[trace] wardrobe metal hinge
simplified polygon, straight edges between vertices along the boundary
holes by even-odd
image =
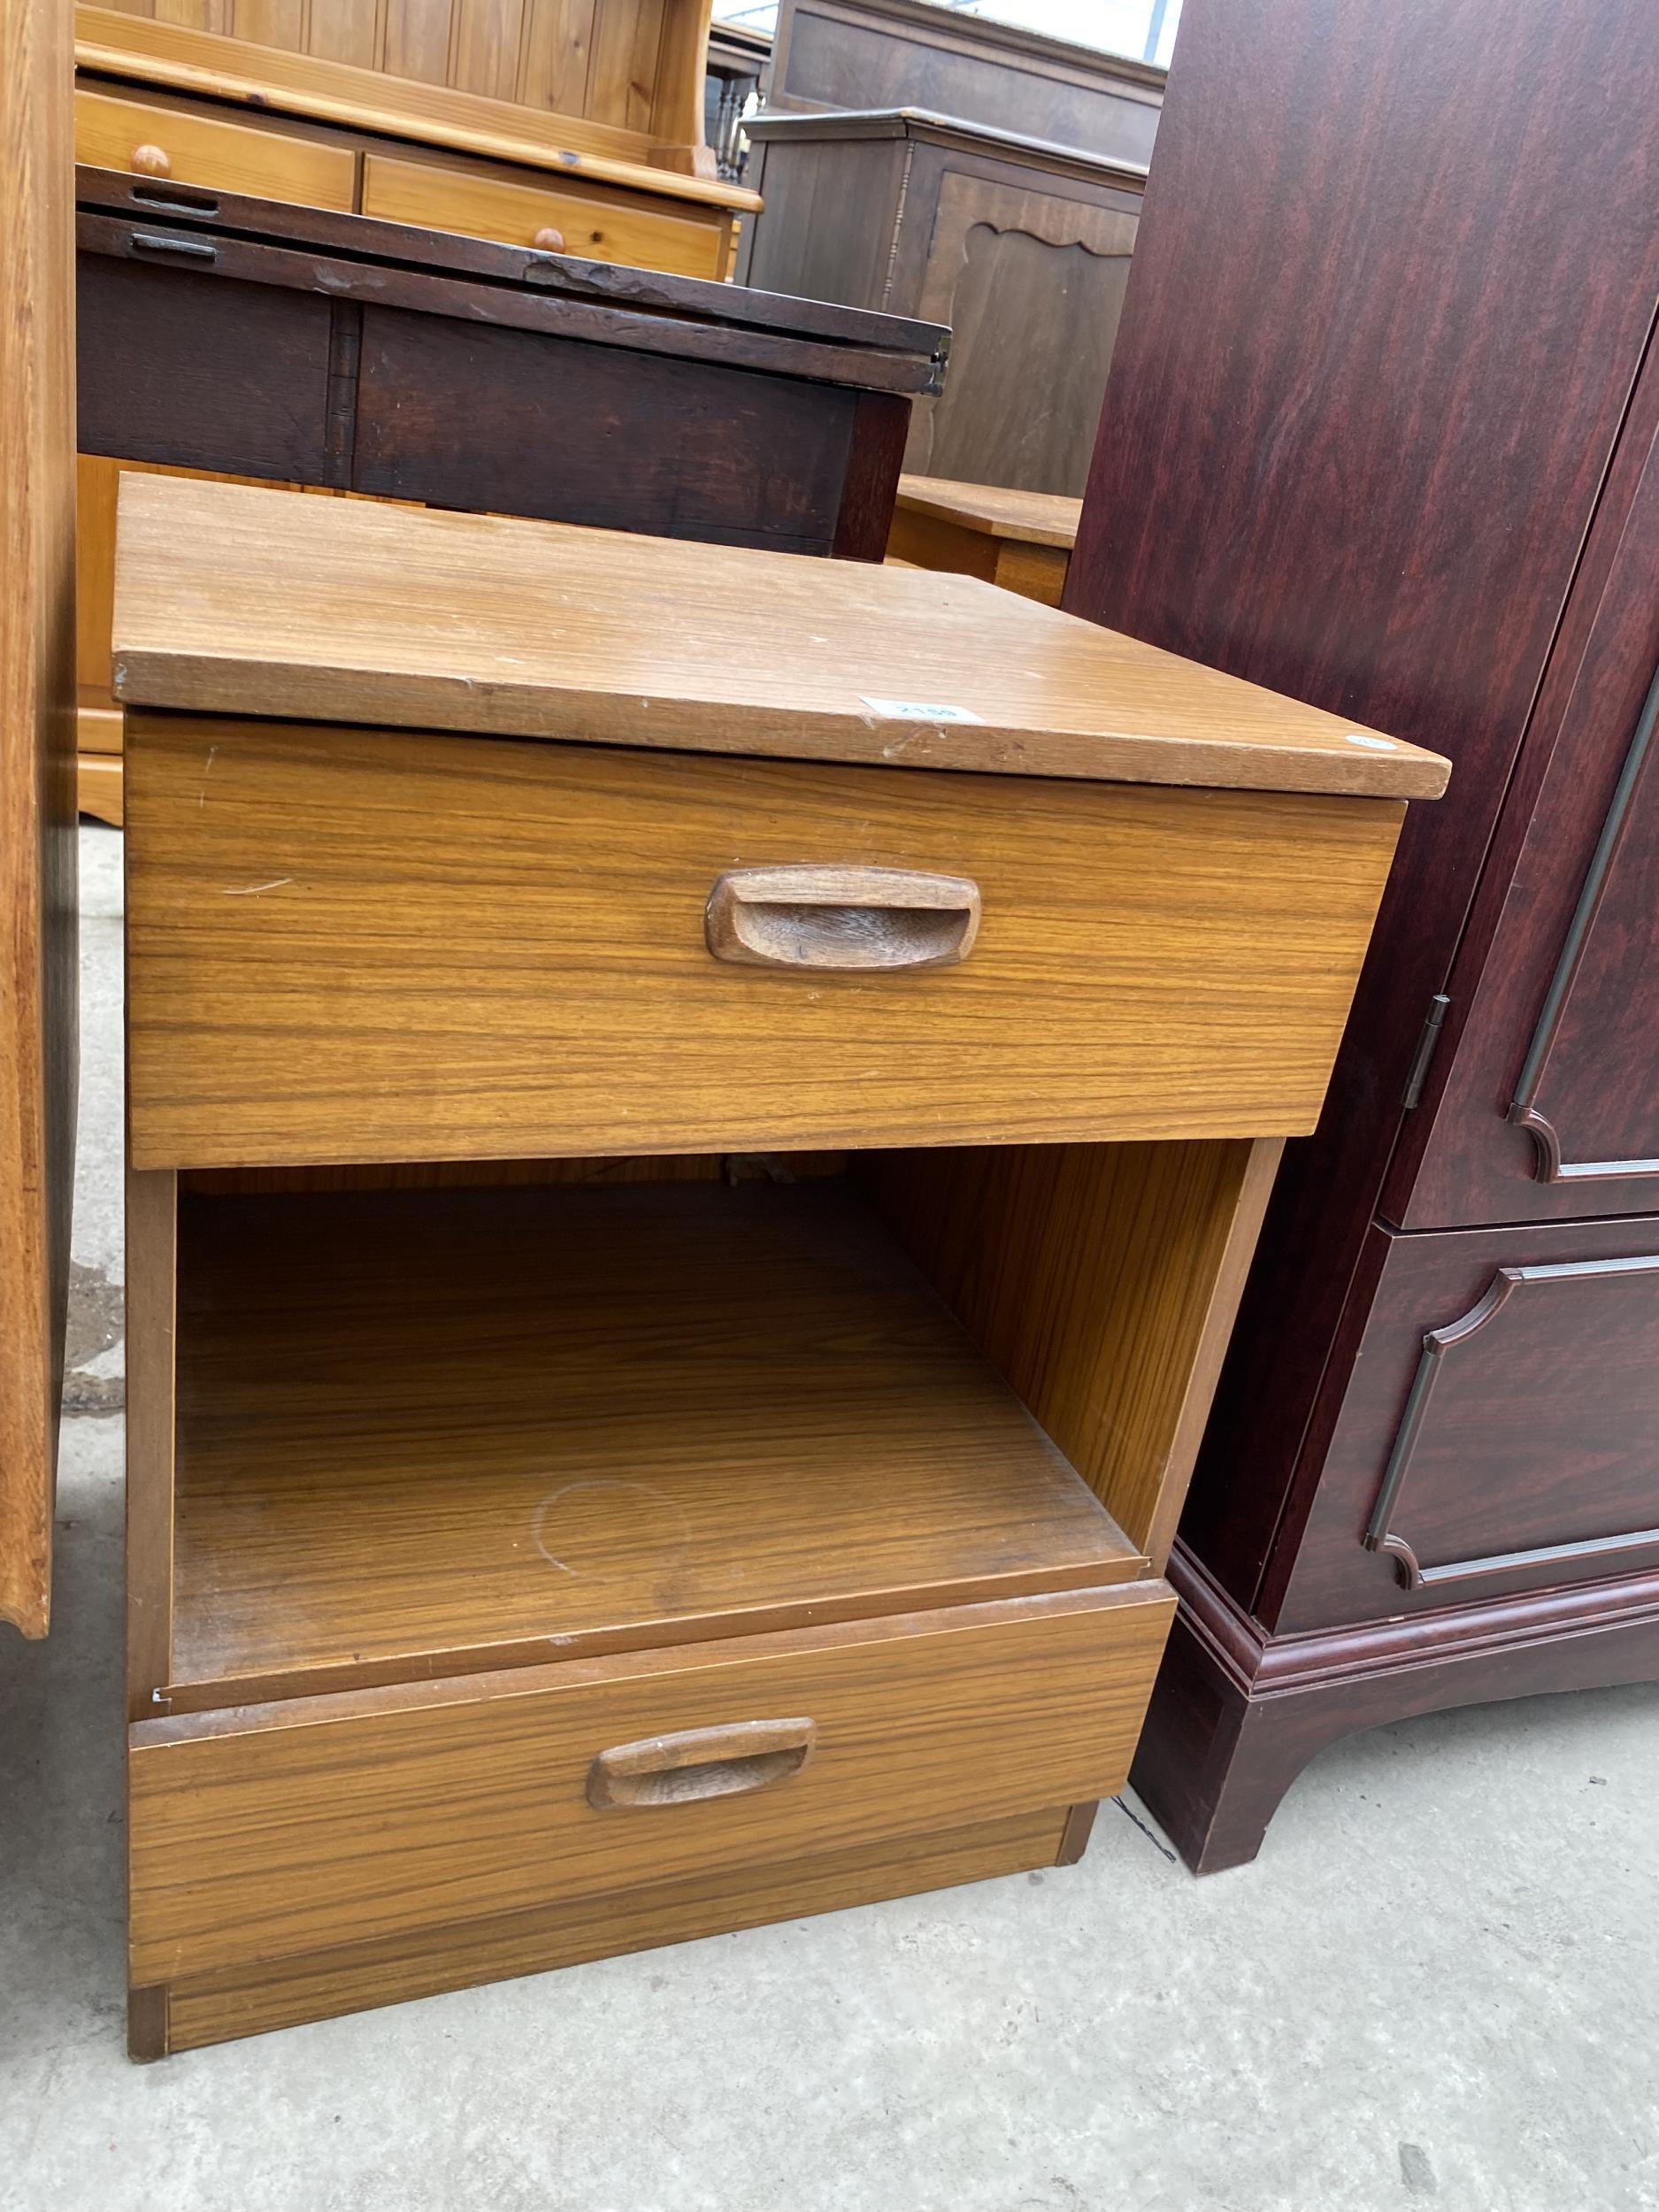
[[[1450,1002],[1449,997],[1443,993],[1435,995],[1431,1002],[1407,1080],[1402,1103],[1406,1110],[1416,1108],[1420,1102],[1426,1079]]]

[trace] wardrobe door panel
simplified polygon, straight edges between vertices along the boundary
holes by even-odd
[[[1550,754],[1490,939],[1465,950],[1450,986],[1454,1004],[1467,991],[1470,1002],[1445,1071],[1420,1168],[1392,1217],[1416,1229],[1460,1222],[1609,1217],[1659,1207],[1659,441],[1650,449],[1596,609],[1570,669],[1551,671],[1562,703],[1540,703],[1544,726],[1528,735]]]
[[[1276,1625],[1279,1632],[1397,1617],[1659,1566],[1659,1217],[1604,1224],[1454,1232],[1415,1237],[1375,1232],[1386,1248],[1370,1319],[1324,1466],[1295,1571]]]

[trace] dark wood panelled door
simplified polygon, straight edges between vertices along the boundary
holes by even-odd
[[[72,82],[71,12],[58,0],[0,0],[0,1615],[35,1636],[48,1628],[56,1439],[67,1266],[75,1108],[76,940],[73,529],[74,517]]]
[[[1474,946],[1452,977],[1454,1004],[1466,988],[1471,998],[1415,1181],[1393,1216],[1412,1229],[1468,1222],[1606,1217],[1659,1209],[1659,441],[1651,449],[1568,690],[1550,757],[1489,945]]]
[[[1017,170],[998,175],[952,170],[942,176],[921,296],[922,315],[950,325],[956,334],[944,392],[916,407],[905,465],[915,472],[971,480],[991,450],[997,454],[996,483],[1077,496],[1083,488],[1125,291],[1141,209],[1129,193],[1111,205],[1022,183]],[[1009,333],[1042,327],[1047,358],[1063,366],[1034,404],[1031,356]]]
[[[1381,1263],[1370,1317],[1277,1628],[1282,1632],[1376,1620],[1659,1566],[1659,1217],[1617,1222],[1462,1231],[1417,1236],[1374,1231],[1372,1259]]]

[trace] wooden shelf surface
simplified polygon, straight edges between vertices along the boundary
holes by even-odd
[[[767,1628],[811,1624],[925,1605],[1126,1581],[1143,1559],[846,1183],[715,1184],[180,1199],[173,1678],[180,1706],[389,1680]]]
[[[990,537],[1069,551],[1074,547],[1083,502],[1078,497],[905,473],[899,480],[897,504],[901,510],[926,516]]]
[[[382,501],[313,498],[280,490],[127,472],[119,489],[112,687],[124,705],[611,744],[1076,779],[1406,797],[1438,795],[1449,770],[1439,757],[971,578],[486,515],[431,512]],[[760,655],[730,651],[732,608],[768,646]]]

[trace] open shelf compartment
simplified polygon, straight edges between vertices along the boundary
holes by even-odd
[[[616,1185],[180,1194],[173,1669],[176,1706],[257,1699],[1132,1580],[1148,1563],[845,1175],[731,1184],[712,1177]]]

